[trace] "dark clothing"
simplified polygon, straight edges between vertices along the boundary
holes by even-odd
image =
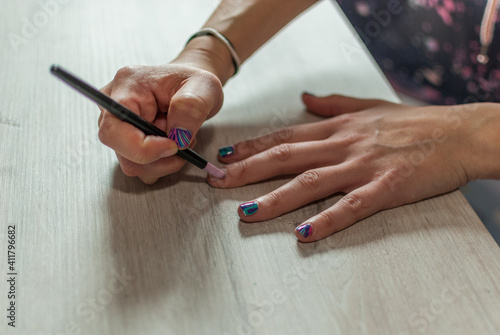
[[[382,70],[396,90],[432,104],[456,104],[480,101],[500,102],[500,34],[498,24],[491,24],[493,39],[486,53],[489,59],[488,63],[482,64],[477,59],[481,49],[480,34],[481,26],[485,12],[487,0],[465,0],[461,1],[445,0],[337,0],[340,6]],[[496,19],[496,7],[492,17]]]

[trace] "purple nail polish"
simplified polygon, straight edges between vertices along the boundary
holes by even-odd
[[[218,150],[220,156],[223,158],[231,156],[234,154],[234,149],[235,149],[233,145],[229,146],[223,147]]]
[[[258,205],[257,202],[246,202],[248,203],[244,203],[239,206],[243,212],[245,216],[249,216],[254,214],[256,213],[258,209]]]
[[[311,224],[301,224],[303,225],[299,225],[296,229],[302,236],[306,238],[312,235],[312,228]]]
[[[179,128],[172,128],[170,132],[169,133],[168,138],[176,142],[178,147],[180,148],[184,148],[188,147],[192,139],[192,135],[190,131],[185,129]]]

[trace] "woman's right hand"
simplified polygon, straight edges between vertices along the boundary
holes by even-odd
[[[232,57],[226,45],[212,36],[200,36],[191,40],[177,58],[170,65],[156,66],[127,67],[120,70],[115,77],[102,91],[154,124],[169,133],[176,128],[180,129],[176,134],[183,139],[180,143],[179,150],[193,144],[196,134],[204,121],[217,113],[222,106],[223,98],[222,86],[235,72]],[[212,15],[203,26],[213,28],[230,40],[238,55],[240,60],[244,61],[278,31],[299,14],[314,4],[318,0],[254,0],[240,1],[236,6],[233,0],[222,0]],[[130,176],[137,176],[146,183],[151,184],[163,176],[178,171],[184,163],[181,158],[173,156],[177,150],[176,142],[168,139],[145,135],[137,129],[102,110],[99,120],[99,138],[106,145],[115,150],[123,172]],[[279,15],[274,15],[276,8],[280,8]]]
[[[194,43],[190,43],[189,49],[170,64],[158,66],[133,66],[120,69],[112,81],[101,89],[104,93],[166,132],[170,137],[147,136],[140,130],[129,124],[120,120],[102,108],[99,120],[99,138],[101,142],[115,151],[122,170],[127,176],[138,176],[144,183],[152,184],[161,177],[178,171],[186,162],[174,154],[178,151],[194,145],[196,135],[204,121],[216,114],[222,106],[223,98],[222,81],[228,79],[217,69],[227,67],[227,73],[231,73],[231,60],[220,59],[222,52],[215,57],[203,54],[209,49],[193,51],[197,43],[214,43],[201,37]],[[215,64],[214,59],[220,62]]]

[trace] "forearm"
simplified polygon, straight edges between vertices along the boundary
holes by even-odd
[[[471,140],[469,142],[471,147],[467,150],[472,153],[468,159],[472,173],[471,179],[500,179],[500,104],[488,103],[481,104],[474,104],[470,106],[477,107],[473,111],[469,120],[470,128],[468,136]]]
[[[242,61],[247,59],[269,39],[288,23],[318,0],[227,0],[222,2],[204,26],[214,28],[223,34],[232,42]]]
[[[318,0],[223,0],[203,27],[214,28],[231,41],[242,62],[249,58],[252,54],[283,27]],[[234,69],[229,52],[221,42],[209,36],[194,38],[179,56],[176,61],[185,61],[195,63],[201,62],[206,69],[216,74],[224,84],[234,73]]]

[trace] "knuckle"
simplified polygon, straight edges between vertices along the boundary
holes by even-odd
[[[234,163],[230,166],[231,168],[231,176],[234,177],[240,176],[245,174],[249,169],[248,162],[245,160],[243,160],[236,163]]]
[[[266,136],[260,137],[253,139],[249,141],[250,145],[257,151],[255,152],[260,152],[272,146],[273,144],[271,139],[270,141],[270,137],[268,135]]]
[[[400,178],[398,171],[394,168],[392,168],[386,172],[379,178],[378,177],[378,182],[385,188],[388,190],[392,190],[393,186]]]
[[[356,160],[356,164],[359,166],[366,166],[373,162],[376,157],[376,154],[373,152],[369,151],[365,151],[358,154],[358,156]]]
[[[341,146],[346,147],[350,146],[360,141],[361,140],[361,136],[358,134],[351,133],[349,134],[344,135],[337,140],[337,144]]]
[[[200,96],[196,94],[192,93],[185,93],[173,97],[171,101],[171,106],[176,109],[180,112],[196,120],[204,119],[208,116],[210,109],[206,101]]]
[[[216,112],[217,111],[222,107],[224,94],[223,91],[223,87],[222,83],[218,77],[214,74],[208,71],[206,71],[204,77],[206,80],[206,86],[210,88],[212,92],[218,92],[221,94],[218,98],[216,93],[214,97],[216,97],[215,101],[212,102],[213,106],[211,106],[211,110],[206,109],[210,113]],[[208,103],[204,99],[206,106],[207,104],[207,108],[210,107]]]
[[[390,195],[386,199],[382,204],[386,208],[390,208],[394,207],[402,202],[407,202],[406,197],[402,195],[395,196],[398,189],[403,187],[405,180],[403,179],[396,168],[392,168],[377,180],[381,193]]]
[[[142,166],[139,165],[129,161],[122,161],[121,163],[120,161],[120,166],[123,173],[127,176],[131,177],[135,177],[140,175],[143,169]]]
[[[254,141],[250,140],[248,141],[242,142],[236,145],[238,154],[245,156],[251,156],[256,154],[257,152],[258,154],[258,150],[255,145]]]
[[[289,160],[292,154],[293,148],[292,150],[292,145],[288,144],[282,144],[277,146],[270,149],[269,152],[269,156],[271,160],[277,160],[283,162]]]
[[[138,114],[135,110],[139,106],[138,101],[141,101],[141,98],[139,94],[137,97],[135,92],[133,96],[132,95],[121,97],[116,97],[115,100],[126,107],[130,109],[137,114]]]
[[[333,120],[338,124],[341,126],[343,126],[347,124],[351,121],[353,117],[352,114],[348,113],[344,113],[346,114],[337,115]]]
[[[134,162],[138,164],[143,165],[149,164],[157,160],[158,156],[155,147],[145,142],[139,142],[139,140],[136,141],[140,143],[136,148],[134,148],[130,147],[129,150],[131,150],[131,154]]]
[[[209,71],[204,71],[203,73],[204,75],[203,77],[206,81],[209,86],[214,87],[222,89],[222,84],[220,80],[216,75]]]
[[[355,213],[359,212],[367,207],[364,199],[361,195],[349,193],[343,197],[339,200],[339,205],[344,208]]]
[[[330,225],[332,225],[335,223],[335,219],[333,213],[329,211],[323,211],[317,214],[317,216],[321,222],[325,222]]]
[[[117,79],[128,77],[130,76],[137,71],[137,66],[126,66],[119,69],[116,74],[115,77]]]
[[[141,165],[145,165],[151,162],[151,158],[150,160],[148,153],[143,150],[136,151],[138,152],[133,153],[133,161],[137,164]]]
[[[127,156],[129,160],[136,164],[145,165],[150,163],[159,158],[154,155],[154,151],[152,146],[147,144],[139,138],[140,134],[136,136],[132,136],[129,140],[127,147]]]
[[[266,199],[267,206],[270,208],[276,208],[280,203],[280,199],[281,199],[277,191],[276,190],[267,194]]]
[[[301,187],[312,190],[316,189],[320,187],[322,183],[322,179],[319,173],[316,171],[310,170],[312,171],[307,171],[303,173],[297,177],[297,181]]]

